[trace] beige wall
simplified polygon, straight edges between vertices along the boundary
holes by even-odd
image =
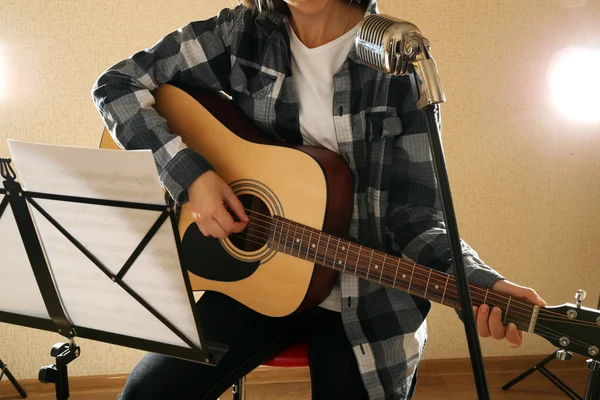
[[[480,254],[482,258],[514,282],[534,286],[551,305],[571,301],[578,287],[588,289],[591,307],[600,292],[597,264],[600,215],[597,201],[600,190],[600,125],[573,124],[560,117],[548,100],[547,68],[555,52],[572,43],[588,45],[600,42],[600,0],[420,0],[402,1],[382,0],[382,11],[415,23],[431,41],[448,100],[443,106],[445,151],[462,235]],[[102,125],[89,96],[93,82],[106,67],[140,49],[151,45],[166,33],[190,21],[214,15],[221,7],[235,5],[234,1],[151,0],[143,2],[107,0],[0,0],[0,123],[0,156],[8,156],[6,138],[64,145],[97,147]],[[35,378],[39,367],[50,363],[49,349],[61,336],[0,323],[0,357],[9,364],[19,378]],[[70,368],[72,375],[127,373],[143,354],[129,349],[81,340],[83,355]],[[463,327],[452,311],[435,305],[431,318],[427,358],[468,357]],[[544,340],[529,335],[522,349],[509,351],[505,343],[483,342],[484,355],[545,354],[552,349]]]

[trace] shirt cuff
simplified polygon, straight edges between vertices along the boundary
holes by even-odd
[[[464,255],[463,262],[468,283],[473,284],[486,289],[491,289],[498,281],[506,279],[503,276],[477,258],[471,255]],[[455,268],[453,264],[447,272],[456,277]]]
[[[210,170],[214,171],[214,167],[203,157],[191,148],[184,148],[177,153],[169,163],[165,166],[160,175],[159,178],[165,188],[173,200],[179,204],[183,204],[189,201],[188,188],[200,175]]]

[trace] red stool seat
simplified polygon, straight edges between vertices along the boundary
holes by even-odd
[[[308,343],[306,340],[302,340],[291,345],[272,358],[262,363],[262,365],[278,367],[305,367],[309,366],[308,357]]]
[[[289,346],[273,357],[263,362],[261,365],[277,367],[305,367],[309,366],[308,357],[308,340],[301,340]],[[245,400],[245,377],[241,377],[232,387],[232,400]]]

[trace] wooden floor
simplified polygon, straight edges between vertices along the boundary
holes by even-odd
[[[486,375],[491,399],[549,400],[569,398],[537,371],[505,393],[501,388],[504,384],[544,358],[543,356],[514,357],[501,357],[485,360]],[[419,384],[415,396],[416,400],[429,399],[466,400],[477,398],[469,360],[426,360],[421,365],[419,376]],[[281,368],[261,367],[248,376],[246,400],[283,400],[310,399],[310,384],[307,368]],[[125,375],[70,378],[71,399],[100,400],[116,399],[126,379]],[[575,357],[571,362],[562,362],[555,360],[548,364],[548,369],[555,374],[583,398],[588,375],[583,358]],[[53,386],[42,384],[35,380],[19,380],[31,400],[47,400],[56,399]],[[4,377],[0,383],[0,400],[15,400],[21,398]],[[221,400],[232,399],[229,391],[222,396]]]

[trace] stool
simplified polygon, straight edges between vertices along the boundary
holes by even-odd
[[[272,358],[265,361],[261,365],[279,367],[304,367],[309,366],[308,357],[308,342],[305,340],[301,340],[291,345]],[[245,376],[232,386],[233,400],[245,400]]]

